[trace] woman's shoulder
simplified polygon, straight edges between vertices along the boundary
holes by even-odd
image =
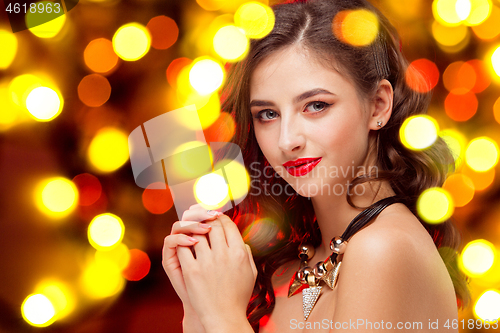
[[[345,317],[363,315],[373,318],[394,317],[431,320],[430,316],[436,316],[442,319],[446,317],[456,318],[456,301],[452,282],[447,270],[430,236],[417,218],[403,204],[395,204],[385,209],[374,222],[354,235],[349,241],[343,257],[338,285],[338,300],[341,305],[336,316]]]

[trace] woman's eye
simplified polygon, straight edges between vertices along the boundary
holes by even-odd
[[[267,121],[265,120],[270,120],[274,119],[277,115],[277,112],[276,112],[272,110],[263,110],[258,113],[256,117],[257,119]]]
[[[309,103],[306,108],[307,109],[311,108],[312,112],[319,112],[323,111],[332,104],[320,101],[315,101],[310,103]]]

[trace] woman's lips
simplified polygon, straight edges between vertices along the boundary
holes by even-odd
[[[305,175],[308,173],[320,162],[322,158],[317,158],[315,159],[299,159],[295,161],[291,161],[287,162],[283,165],[286,169],[291,175],[296,177]]]

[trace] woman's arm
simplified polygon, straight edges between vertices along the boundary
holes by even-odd
[[[390,222],[386,221],[380,225],[374,224],[352,237],[344,256],[339,278],[337,304],[333,322],[343,329],[334,332],[350,331],[354,328],[363,332],[377,332],[381,329],[394,329],[411,327],[411,331],[430,331],[429,324],[438,321],[439,329],[431,331],[451,331],[444,324],[458,318],[456,302],[452,281],[430,237],[423,228],[416,227],[414,223],[407,224],[408,230],[402,220]]]

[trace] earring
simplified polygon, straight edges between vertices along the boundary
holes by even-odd
[[[380,129],[382,126],[382,121],[378,120],[380,121],[377,121],[377,125]]]

